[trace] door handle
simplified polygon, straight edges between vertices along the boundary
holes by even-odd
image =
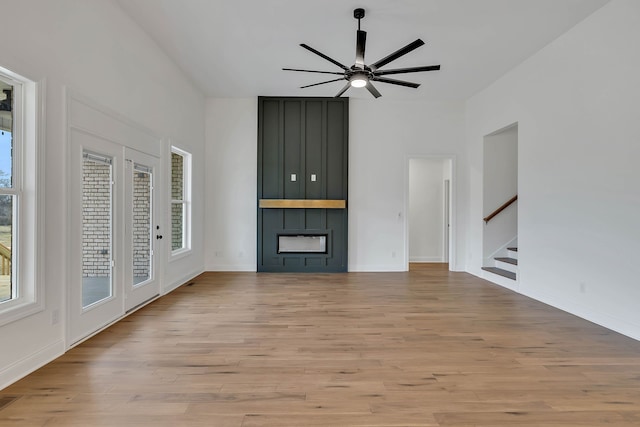
[[[161,239],[164,237],[161,235],[156,235],[156,239]]]

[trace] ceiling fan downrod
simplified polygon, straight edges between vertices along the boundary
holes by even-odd
[[[358,30],[361,30],[360,24],[360,20],[365,17],[365,10],[361,8],[356,8],[354,11],[354,18],[358,20]]]

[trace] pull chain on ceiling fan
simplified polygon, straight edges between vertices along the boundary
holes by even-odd
[[[328,74],[339,75],[339,78],[303,86],[300,88],[306,88],[344,80],[349,81],[335,97],[340,97],[352,86],[357,88],[366,87],[371,94],[376,98],[381,96],[380,92],[373,86],[372,81],[414,88],[418,88],[421,84],[383,77],[388,75],[440,70],[440,65],[425,66],[382,70],[380,68],[423,45],[424,41],[418,39],[370,65],[365,65],[366,32],[361,30],[360,21],[365,15],[364,9],[358,7],[354,12],[354,18],[358,20],[358,27],[356,35],[356,56],[354,65],[348,67],[328,56],[305,44],[299,44],[304,48],[341,68],[343,71],[325,71],[285,68],[282,70],[289,71]]]

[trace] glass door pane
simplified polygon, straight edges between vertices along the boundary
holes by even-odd
[[[171,196],[172,200],[171,209],[171,247],[172,251],[179,250],[185,248],[184,234],[185,224],[184,181],[184,156],[176,153],[172,153],[171,170]]]
[[[132,227],[133,231],[133,255],[132,259],[133,265],[133,285],[136,286],[150,279],[151,279],[152,241],[151,237],[152,229],[152,178],[151,169],[142,165],[134,164],[133,173]]]
[[[82,204],[82,307],[86,308],[113,295],[112,274],[112,172],[111,159],[85,153],[83,157]]]

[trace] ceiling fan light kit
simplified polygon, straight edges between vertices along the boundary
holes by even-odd
[[[328,56],[305,44],[299,44],[304,48],[341,68],[343,71],[326,71],[284,68],[282,70],[289,71],[328,74],[338,75],[343,77],[304,86],[300,88],[306,88],[344,80],[348,82],[336,96],[340,97],[351,87],[360,88],[365,87],[376,98],[382,96],[372,83],[373,81],[413,88],[418,88],[421,84],[388,78],[382,76],[393,74],[400,74],[440,70],[440,65],[425,66],[380,70],[380,68],[425,44],[422,40],[418,39],[370,65],[365,65],[366,32],[360,29],[360,21],[365,15],[364,9],[358,7],[354,12],[354,18],[358,20],[358,27],[356,35],[356,56],[354,65],[348,67]]]
[[[350,81],[350,83],[352,87],[359,88],[365,87],[368,81],[366,74],[362,73],[355,73],[351,76]]]

